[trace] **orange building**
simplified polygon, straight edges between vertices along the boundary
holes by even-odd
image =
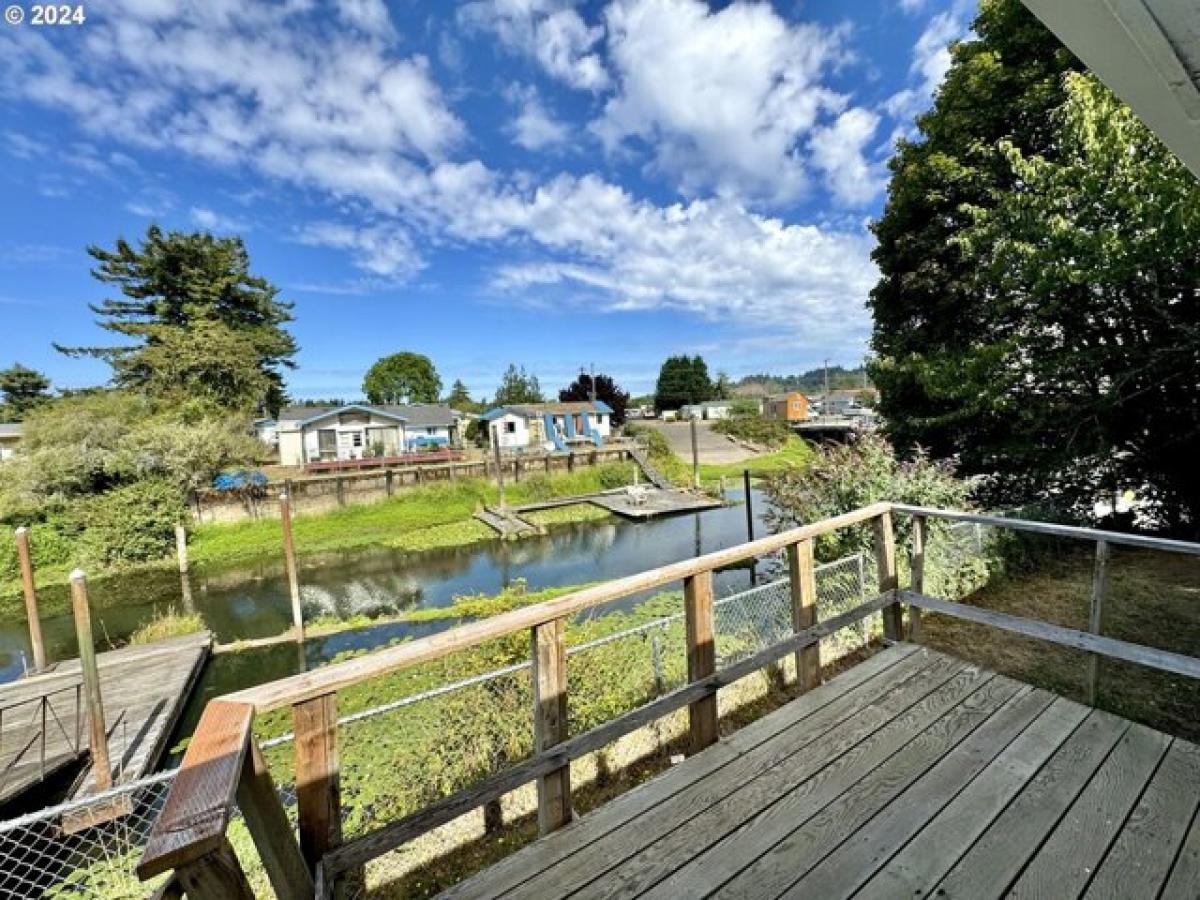
[[[786,394],[770,396],[764,400],[763,409],[764,417],[790,423],[807,421],[808,415],[808,398],[801,392],[792,392]]]

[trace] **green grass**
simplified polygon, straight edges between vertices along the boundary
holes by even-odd
[[[700,468],[701,480],[706,483],[716,481],[723,477],[727,479],[741,477],[744,470],[749,470],[752,475],[763,475],[782,470],[789,467],[807,465],[811,460],[815,452],[812,447],[800,438],[790,435],[785,446],[774,452],[751,458],[742,462],[719,464],[702,464]]]
[[[197,613],[180,613],[173,607],[168,607],[164,613],[159,613],[156,609],[151,619],[141,624],[128,638],[128,645],[144,645],[203,631],[205,627],[202,617]]]
[[[347,507],[319,515],[297,516],[293,523],[297,551],[301,554],[319,553],[376,546],[415,551],[466,545],[494,538],[496,533],[471,517],[481,506],[499,503],[498,487],[473,479],[411,490],[398,497],[375,504]],[[205,525],[195,529],[189,551],[194,564],[204,566],[278,556],[280,552],[280,526],[276,520],[266,520],[225,525]],[[633,481],[633,468],[627,464],[585,467],[573,473],[553,476],[531,475],[506,487],[506,502],[511,506],[560,497],[591,493]]]

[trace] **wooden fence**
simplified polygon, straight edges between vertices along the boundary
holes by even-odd
[[[422,834],[534,780],[538,784],[538,825],[545,834],[570,820],[570,762],[678,709],[688,708],[692,752],[717,742],[717,690],[796,653],[801,689],[820,682],[819,640],[876,612],[883,612],[885,638],[897,641],[905,636],[901,603],[909,606],[909,637],[920,635],[920,610],[928,610],[1193,677],[1200,677],[1200,660],[1129,643],[926,596],[923,592],[925,530],[928,518],[968,521],[1086,540],[1200,554],[1200,545],[954,512],[880,503],[834,518],[596,586],[364,656],[217,698],[207,705],[137,870],[143,879],[174,870],[176,883],[190,898],[251,897],[247,879],[224,834],[236,801],[244,814],[267,875],[280,900],[331,896],[338,886],[355,880],[366,863]],[[346,841],[342,841],[337,730],[337,693],[351,686],[526,630],[530,635],[533,672],[535,751],[531,757],[413,814]],[[582,734],[567,736],[568,680],[564,634],[567,618],[599,605],[680,581],[684,584],[688,682],[682,687]],[[721,567],[780,550],[788,554],[794,635],[718,670],[714,643],[713,572]],[[880,593],[844,613],[816,623],[812,570],[814,539],[841,529],[869,524],[873,531]],[[251,731],[255,715],[290,706],[293,717],[299,836],[291,830]],[[899,589],[894,525],[897,516],[912,517],[911,584]],[[1093,605],[1103,604],[1105,578],[1099,561]]]
[[[467,479],[496,480],[497,464],[492,458],[338,472],[334,474],[311,475],[268,484],[258,495],[208,490],[194,492],[190,500],[192,518],[199,523],[225,523],[278,517],[277,496],[286,490],[293,498],[293,511],[299,515],[325,512],[350,505],[374,503],[415,487]],[[567,453],[544,453],[502,456],[500,463],[505,481],[515,483],[536,474],[560,474],[572,472],[578,467],[626,461],[630,456],[628,447],[614,446]]]

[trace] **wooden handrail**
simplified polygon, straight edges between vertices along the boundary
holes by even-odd
[[[899,590],[898,597],[901,602],[932,612],[992,627],[1044,641],[1200,680],[1200,658],[1163,650],[1006,613],[933,597],[907,590]]]
[[[586,588],[543,603],[520,608],[364,656],[226,695],[224,700],[250,704],[259,713],[307,701],[392,672],[443,657],[513,633],[530,629],[602,604],[728,566],[748,558],[778,551],[802,540],[810,539],[887,514],[892,504],[878,503],[852,512],[729,548]]]
[[[1119,545],[1191,555],[1200,555],[1200,543],[1072,526],[999,516],[901,504],[888,504],[893,512],[906,515],[934,518],[950,521],[975,523],[1013,530],[1088,541],[1104,541],[1111,545]]]

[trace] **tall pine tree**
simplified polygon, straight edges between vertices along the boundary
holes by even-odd
[[[293,367],[297,345],[284,326],[292,320],[292,305],[278,299],[279,288],[251,273],[245,244],[237,237],[219,238],[207,233],[165,232],[152,225],[138,248],[120,238],[112,251],[94,245],[87,250],[97,263],[91,274],[101,282],[115,286],[122,295],[91,306],[101,327],[128,340],[114,347],[56,348],[70,355],[85,355],[104,359],[112,365],[116,384],[149,392],[202,393],[229,407],[276,410],[284,400],[282,369]],[[160,365],[165,347],[187,347],[188,339],[219,338],[224,333],[240,351],[233,367],[240,370],[221,380],[230,390],[214,389],[202,365],[176,367],[165,373]]]

